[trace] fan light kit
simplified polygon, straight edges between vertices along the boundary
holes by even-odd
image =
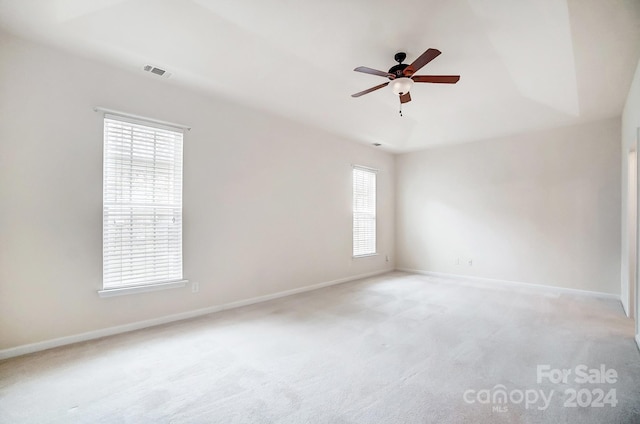
[[[390,81],[352,95],[352,97],[359,97],[384,87],[390,84],[395,95],[399,96],[401,108],[403,103],[408,103],[411,99],[410,90],[415,82],[422,83],[432,83],[455,84],[460,80],[460,75],[414,75],[417,71],[441,54],[439,50],[430,48],[409,65],[402,63],[406,57],[406,53],[402,52],[397,53],[393,58],[399,63],[391,68],[386,72],[366,67],[356,67],[354,71],[385,77],[389,79]],[[400,114],[402,117],[402,111],[400,107]]]
[[[411,78],[405,77],[400,77],[402,78],[397,78],[392,81],[391,84],[394,94],[398,95],[402,95],[408,93],[414,82]]]

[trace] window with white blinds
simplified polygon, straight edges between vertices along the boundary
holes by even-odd
[[[104,125],[103,210],[103,290],[167,283],[182,280],[182,168],[183,134],[182,130],[142,121],[105,114]]]
[[[371,255],[376,253],[376,172],[370,169],[355,167],[353,169],[353,256],[358,256]]]

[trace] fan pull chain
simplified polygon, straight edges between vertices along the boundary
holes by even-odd
[[[399,113],[401,117],[403,116],[402,111],[402,103],[400,104]]]

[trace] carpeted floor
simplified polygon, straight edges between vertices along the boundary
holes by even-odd
[[[0,423],[296,423],[555,423],[640,423],[640,354],[633,340],[633,325],[616,301],[519,287],[507,287],[401,273],[394,273],[190,320],[56,349],[0,362]],[[604,365],[606,382],[594,370],[585,373],[600,382],[580,382],[585,370],[600,369]],[[553,381],[562,368],[569,370],[565,381]],[[538,367],[546,371],[538,383]]]

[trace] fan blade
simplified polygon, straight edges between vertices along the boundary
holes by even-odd
[[[395,75],[390,73],[381,71],[366,67],[361,66],[356,68],[353,71],[360,72],[390,78],[395,78]]]
[[[439,50],[430,48],[426,51],[419,57],[410,65],[406,68],[405,68],[403,72],[405,76],[410,76],[412,75],[428,63],[434,59],[442,53]]]
[[[367,94],[374,91],[384,87],[388,85],[390,83],[388,82],[384,83],[379,85],[360,92],[353,94],[352,93],[352,97],[359,97],[365,94]]]
[[[411,97],[409,92],[405,93],[407,94],[401,94],[400,96],[400,100],[401,104],[410,102],[411,101]]]
[[[439,83],[454,84],[458,82],[461,76],[458,75],[415,75],[410,78],[415,82],[426,83]]]

